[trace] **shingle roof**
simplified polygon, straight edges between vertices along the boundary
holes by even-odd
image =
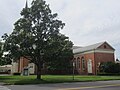
[[[87,51],[96,49],[104,43],[106,42],[101,42],[99,43],[98,43],[91,45],[80,48],[73,49],[73,53],[77,53]]]

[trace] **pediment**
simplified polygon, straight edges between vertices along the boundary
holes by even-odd
[[[115,50],[113,47],[106,42],[105,42],[96,49],[106,49],[111,50]]]

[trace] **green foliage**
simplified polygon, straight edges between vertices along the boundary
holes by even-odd
[[[0,40],[0,56],[1,58],[3,54],[2,51],[2,42]]]
[[[0,42],[0,65],[4,65],[11,64],[11,61],[8,57],[8,55],[5,55],[3,51],[3,47],[4,43],[2,42]]]
[[[0,65],[3,65],[3,61],[2,57],[3,53],[2,48],[2,43],[0,41]]]
[[[106,63],[102,63],[100,66],[100,70],[101,72],[110,73],[120,73],[120,64],[112,62],[104,62]]]
[[[13,73],[13,75],[21,75],[21,73]]]
[[[66,37],[63,35],[62,35],[58,37],[57,40],[52,41],[52,45],[47,47],[49,48],[47,50],[50,52],[47,52],[47,54],[46,58],[47,56],[46,60],[48,60],[47,63],[47,68],[50,70],[69,70],[71,68],[71,64],[70,64],[73,57],[73,53],[71,47],[72,49],[72,41],[71,43],[68,39],[68,37]]]
[[[4,49],[5,51],[9,51],[9,57],[15,60],[17,60],[21,57],[24,57],[30,60],[30,62],[32,62],[36,64],[38,69],[38,73],[40,76],[41,72],[41,68],[43,64],[44,63],[45,63],[52,67],[52,65],[58,66],[58,63],[63,66],[68,66],[66,65],[62,65],[66,61],[70,62],[69,61],[73,55],[71,50],[72,46],[73,45],[71,41],[69,41],[68,37],[67,37],[59,32],[65,25],[62,21],[57,19],[57,14],[52,14],[52,13],[49,7],[44,0],[33,0],[32,4],[31,2],[31,7],[28,7],[26,3],[26,7],[22,10],[21,15],[22,17],[14,24],[14,28],[13,32],[9,35],[5,34],[3,37],[3,38],[5,41]],[[48,64],[52,62],[53,64]],[[44,56],[43,54],[44,52]]]

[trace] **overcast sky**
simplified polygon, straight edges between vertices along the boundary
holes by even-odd
[[[46,0],[49,5],[50,3],[50,7],[53,12],[54,13],[58,13],[58,18],[64,22],[66,23],[66,25],[64,29],[61,32],[66,35],[69,36],[70,40],[75,44],[73,45],[81,46],[85,46],[96,43],[106,41],[112,46],[116,49],[116,58],[120,58],[120,16],[120,0]],[[25,0],[0,0],[0,36],[1,36],[5,33],[9,33],[13,31],[15,21],[17,21],[20,17],[20,12],[25,5]],[[29,6],[32,0],[28,0],[29,4]]]

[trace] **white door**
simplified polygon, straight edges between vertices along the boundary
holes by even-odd
[[[89,59],[87,64],[88,68],[88,73],[92,73],[92,61],[93,60]]]

